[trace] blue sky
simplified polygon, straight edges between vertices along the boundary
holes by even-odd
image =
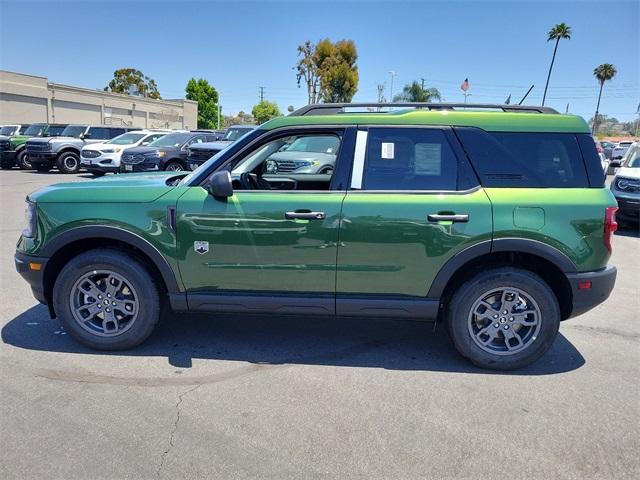
[[[592,117],[599,87],[592,75],[593,68],[602,63],[614,63],[619,74],[606,85],[600,112],[626,120],[635,119],[640,98],[639,57],[640,1],[536,1],[367,2],[363,1],[232,2],[130,1],[39,2],[0,0],[0,69],[46,76],[50,81],[92,88],[104,88],[117,68],[134,66],[156,80],[163,98],[183,97],[185,84],[192,76],[206,78],[220,91],[225,114],[247,111],[258,101],[259,86],[265,86],[265,98],[277,102],[283,112],[289,104],[298,107],[306,103],[305,89],[297,87],[294,68],[297,58],[296,46],[308,40],[353,38],[359,53],[360,84],[354,101],[371,101],[377,98],[376,84],[384,82],[390,87],[389,70],[395,70],[394,93],[413,79],[426,78],[426,85],[438,87],[446,101],[463,101],[459,85],[467,76],[471,85],[469,102],[503,102],[510,93],[517,102],[532,83],[536,86],[525,103],[540,103],[554,44],[546,42],[546,33],[553,24],[566,21],[574,30],[571,41],[561,41],[546,104],[576,114]]]

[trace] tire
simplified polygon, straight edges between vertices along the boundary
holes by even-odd
[[[101,350],[119,350],[133,348],[148,338],[158,321],[160,314],[160,299],[157,285],[142,263],[133,255],[111,249],[95,249],[78,255],[67,263],[56,279],[53,291],[53,304],[58,318],[70,335],[80,343],[91,348]]]
[[[40,164],[35,164],[35,170],[39,171],[37,172],[45,173],[50,171],[51,170],[51,166],[49,164],[45,163],[38,163]]]
[[[508,267],[504,267],[479,273],[460,286],[454,294],[448,307],[447,319],[452,340],[459,353],[481,368],[500,370],[509,370],[521,368],[531,364],[540,358],[552,345],[557,335],[560,319],[560,311],[557,299],[549,286],[537,275],[529,271]],[[493,308],[488,309],[481,303],[482,299]]]
[[[26,154],[26,149],[23,148],[20,152],[17,152],[16,157],[16,163],[20,169],[25,170],[30,170],[34,169]]]
[[[68,174],[77,173],[80,169],[80,159],[79,155],[72,151],[68,151],[62,153],[57,157],[56,164],[59,171],[63,173]]]
[[[185,169],[183,165],[179,162],[173,161],[171,161],[166,164],[165,163],[164,170],[167,171],[184,171]]]

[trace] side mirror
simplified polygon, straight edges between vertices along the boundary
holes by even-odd
[[[91,134],[89,133],[85,133],[81,135],[81,137],[83,140],[91,138]]]
[[[229,172],[225,170],[212,174],[208,179],[206,185],[206,190],[213,196],[217,198],[224,198],[231,197],[233,194],[232,180]]]

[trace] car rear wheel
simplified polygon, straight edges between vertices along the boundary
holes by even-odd
[[[181,163],[172,161],[167,163],[164,168],[165,171],[182,171],[185,169],[184,168]]]
[[[33,167],[26,154],[26,150],[22,149],[21,151],[16,154],[16,162],[19,168],[25,170],[29,170],[33,169]]]
[[[80,159],[79,155],[74,152],[62,152],[58,157],[56,163],[59,171],[66,174],[77,173],[80,169]]]
[[[67,331],[79,342],[89,347],[102,350],[117,350],[131,348],[141,343],[150,335],[159,319],[160,311],[160,300],[157,286],[149,273],[138,259],[129,254],[109,249],[97,249],[80,254],[67,263],[56,280],[53,293],[53,301],[55,310],[59,319]]]
[[[448,307],[448,316],[449,330],[455,346],[460,353],[476,365],[485,368],[504,370],[522,368],[536,361],[550,348],[558,332],[560,317],[560,310],[556,297],[546,282],[532,272],[514,268],[499,268],[477,274],[462,285],[454,294]]]

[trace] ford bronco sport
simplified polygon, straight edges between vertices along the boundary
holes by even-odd
[[[174,311],[359,316],[421,319],[446,323],[457,351],[480,367],[500,369],[520,368],[540,358],[555,340],[561,321],[582,314],[607,299],[615,283],[616,268],[608,265],[617,203],[607,187],[589,127],[581,117],[559,114],[550,108],[498,105],[420,104],[328,104],[307,106],[286,117],[271,120],[211,158],[194,172],[159,172],[49,186],[27,196],[27,227],[19,239],[15,260],[16,268],[31,285],[34,294],[78,341],[95,349],[130,349],[145,340],[156,326],[164,298]],[[267,172],[271,157],[297,138],[334,135],[338,143],[334,168],[328,173]],[[398,108],[392,111],[367,112],[371,106]]]
[[[23,132],[5,139],[0,139],[0,166],[4,169],[10,169],[17,165],[20,169],[29,170],[32,166],[26,154],[26,143],[30,138],[37,137],[55,137],[61,134],[68,124],[57,124],[35,123],[28,126]]]

